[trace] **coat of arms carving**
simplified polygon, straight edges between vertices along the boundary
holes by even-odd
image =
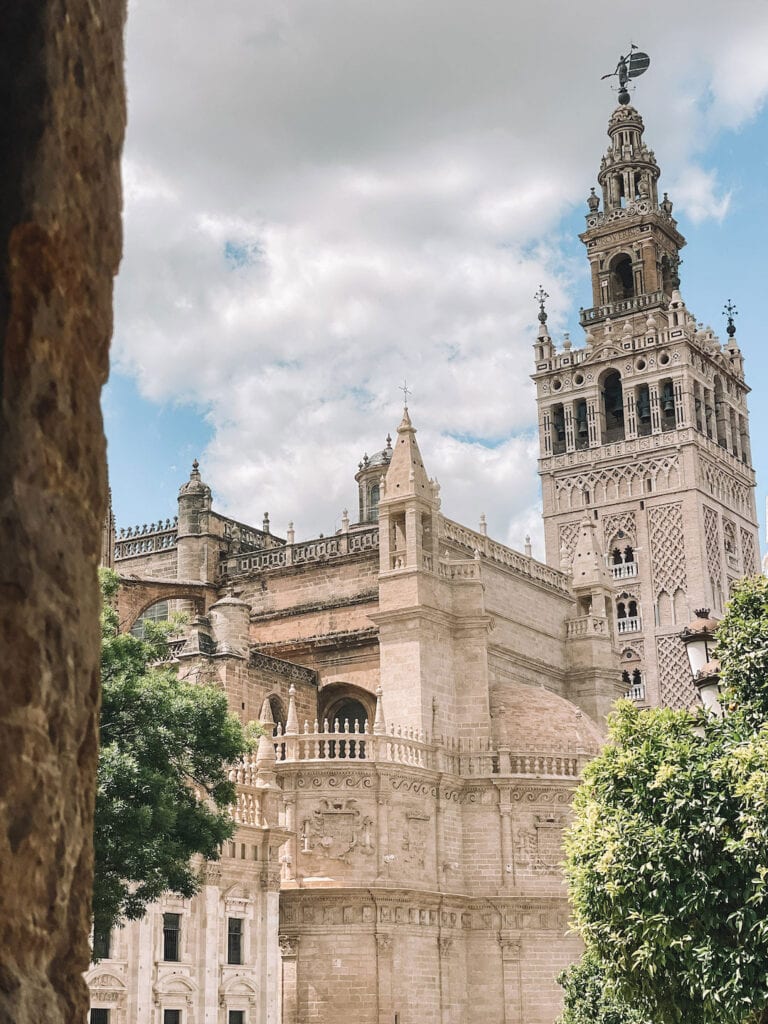
[[[344,800],[323,799],[309,818],[303,820],[300,834],[302,853],[315,855],[349,864],[356,853],[365,856],[372,855],[374,850],[372,818],[363,815],[356,799],[349,798]]]
[[[533,816],[532,828],[522,830],[518,833],[516,845],[516,861],[519,866],[530,868],[538,873],[553,874],[558,872],[563,858],[563,832],[567,821],[562,815],[545,814]]]

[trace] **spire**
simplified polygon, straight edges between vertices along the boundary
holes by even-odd
[[[275,723],[270,702],[268,698],[265,698],[263,702],[259,717],[259,721],[265,728],[271,727],[270,732],[274,731]]]
[[[610,581],[604,562],[603,553],[597,535],[597,523],[588,513],[580,523],[578,536],[574,552],[572,564],[572,581],[574,590],[588,589],[597,586],[604,586],[609,585]]]
[[[299,731],[298,719],[295,698],[296,690],[293,682],[289,689],[289,703],[285,728],[285,735],[297,735]]]
[[[401,422],[397,429],[398,436],[386,476],[386,498],[390,499],[410,495],[422,497],[429,500],[433,500],[433,487],[426,472],[416,438],[416,431],[412,424],[407,407],[405,405]]]
[[[382,697],[382,689],[379,685],[376,690],[376,704],[374,721],[373,726],[373,731],[374,735],[382,735],[386,733],[386,725],[383,708]]]

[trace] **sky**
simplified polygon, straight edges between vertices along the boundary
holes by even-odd
[[[174,515],[177,491],[197,456],[218,510],[257,525],[268,510],[275,534],[294,521],[297,540],[339,529],[343,509],[357,510],[355,471],[364,453],[378,451],[401,418],[404,379],[426,469],[440,481],[444,514],[474,527],[485,513],[491,535],[520,549],[528,532],[543,558],[532,355],[539,283],[549,294],[549,327],[558,345],[565,330],[581,345],[578,309],[592,304],[586,259],[579,238],[616,98],[610,81],[600,81],[633,42],[652,56],[633,93],[687,245],[681,272],[683,298],[697,317],[724,337],[722,306],[731,298],[738,308],[737,337],[745,355],[761,522],[768,475],[768,359],[760,314],[766,287],[765,246],[768,230],[768,8],[764,0],[646,1],[640,27],[613,2],[473,0],[222,0],[130,0],[127,32],[128,127],[124,155],[124,256],[115,289],[116,313],[111,375],[103,399],[113,503],[119,527]]]

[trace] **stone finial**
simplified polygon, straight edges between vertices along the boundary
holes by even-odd
[[[529,534],[526,534],[525,537],[524,552],[527,557],[532,557],[532,553],[531,538]]]
[[[256,766],[258,771],[273,769],[276,761],[275,749],[273,741],[265,732],[259,738],[256,756]]]
[[[384,714],[382,698],[382,686],[376,687],[376,704],[373,728],[374,735],[382,735],[386,733],[386,724]]]
[[[482,535],[487,536],[487,522],[485,512],[480,515],[479,527],[479,531]]]
[[[289,521],[287,530],[286,539],[286,543],[290,545],[294,544],[295,538],[295,534],[294,525],[293,521]]]
[[[345,508],[342,513],[342,524],[341,528],[344,533],[349,532],[350,522],[348,510]]]
[[[298,735],[299,730],[299,726],[295,700],[296,689],[294,684],[292,683],[289,689],[289,703],[285,729],[285,735]]]
[[[270,726],[273,732],[275,723],[271,706],[269,699],[265,698],[262,705],[259,717],[259,721],[262,726]]]
[[[263,521],[262,531],[266,534],[270,534],[270,527],[269,516],[268,512],[264,512]]]

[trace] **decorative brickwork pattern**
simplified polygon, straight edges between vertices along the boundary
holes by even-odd
[[[567,553],[567,559],[569,563],[572,563],[579,532],[579,520],[574,520],[560,525],[559,530],[559,544],[561,557]]]
[[[755,536],[751,531],[741,528],[741,545],[744,571],[746,575],[752,575],[758,572],[758,566],[756,553]]]
[[[635,511],[630,510],[625,511],[605,517],[603,521],[604,537],[604,550],[608,553],[610,545],[619,533],[623,533],[632,544],[636,543],[637,532]]]
[[[747,486],[734,479],[732,473],[703,457],[700,457],[704,480],[711,495],[726,506],[751,518],[752,514],[749,497],[751,492]]]
[[[677,635],[657,637],[657,660],[659,675],[660,705],[672,708],[686,708],[697,702],[691,678],[690,668],[684,646]]]
[[[658,596],[663,590],[671,596],[679,589],[685,591],[687,587],[686,562],[681,503],[676,502],[652,507],[648,513],[653,579],[654,600],[658,600]]]
[[[681,484],[678,458],[676,454],[663,457],[644,460],[633,459],[626,464],[614,466],[598,471],[587,471],[574,476],[564,476],[555,481],[555,494],[557,511],[565,511],[581,507],[583,491],[588,491],[593,505],[603,505],[615,500],[644,497],[647,486],[646,481],[650,479],[653,492],[680,488]]]
[[[704,530],[708,571],[716,604],[722,600],[723,586],[722,563],[718,512],[703,505]]]

